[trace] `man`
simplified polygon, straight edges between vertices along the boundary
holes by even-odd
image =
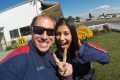
[[[65,56],[63,60],[63,62],[60,62],[57,57],[53,54],[53,57],[50,53],[50,51],[49,49],[54,42],[55,34],[55,27],[56,23],[53,17],[47,14],[42,14],[34,18],[31,25],[32,39],[28,44],[28,45],[23,46],[17,49],[12,52],[0,62],[0,80],[62,80],[60,79],[68,80],[72,78],[68,76],[72,74],[72,66],[68,63],[66,63],[66,55]],[[67,53],[65,51],[64,53],[65,55]],[[55,63],[56,61],[56,65]],[[68,77],[65,77],[66,76]]]

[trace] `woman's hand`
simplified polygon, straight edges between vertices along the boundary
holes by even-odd
[[[66,62],[67,58],[67,50],[64,50],[63,57],[63,61],[60,61],[55,54],[54,52],[53,55],[53,56],[57,66],[58,66],[60,75],[63,76],[67,76],[71,75],[73,71],[72,66],[72,65]]]

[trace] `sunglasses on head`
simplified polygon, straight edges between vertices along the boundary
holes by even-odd
[[[33,29],[33,33],[41,35],[44,33],[45,30],[47,34],[49,36],[54,36],[55,34],[55,29],[48,29],[38,26],[31,26],[33,27],[32,31]]]

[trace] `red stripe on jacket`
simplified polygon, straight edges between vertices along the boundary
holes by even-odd
[[[88,42],[89,45],[97,49],[106,53],[108,53],[105,49],[98,45],[92,42]]]
[[[16,49],[6,56],[0,63],[1,64],[8,60],[9,59],[17,55],[24,53],[28,54],[29,52],[29,46],[27,45],[23,45],[25,46],[22,46]]]

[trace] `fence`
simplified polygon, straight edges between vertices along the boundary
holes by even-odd
[[[120,23],[108,23],[108,25],[111,29],[120,30]]]
[[[120,31],[120,23],[105,23],[105,24],[101,24],[89,26],[90,29],[95,29],[102,30],[103,29],[103,25],[107,24],[105,25],[107,25],[111,28],[109,29],[112,29]]]

